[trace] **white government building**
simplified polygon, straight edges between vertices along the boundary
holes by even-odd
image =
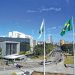
[[[33,37],[29,35],[27,35],[23,33],[17,31],[13,31],[8,33],[10,34],[8,36],[12,38],[29,38],[30,39],[30,43],[31,51],[33,51]]]
[[[25,58],[25,55],[19,55],[19,52],[20,52],[20,43],[21,41],[24,41],[24,42],[26,41],[29,42],[31,48],[31,51],[33,52],[33,39],[32,36],[29,35],[26,35],[26,34],[16,31],[9,32],[8,37],[0,37],[0,48],[2,48],[2,57],[6,59],[14,59],[14,62],[16,58],[20,58],[21,59],[21,58]],[[17,41],[17,40],[19,40]],[[30,40],[30,41],[29,41]],[[18,42],[19,41],[19,42]]]

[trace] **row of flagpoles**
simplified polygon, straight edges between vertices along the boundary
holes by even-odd
[[[73,30],[73,50],[75,55],[74,46],[74,30],[73,21],[73,17],[67,21],[62,29],[62,30],[60,34],[62,36],[64,36],[67,31],[69,31]],[[40,35],[39,36],[39,40],[41,37],[43,33],[44,36],[44,75],[45,75],[45,25],[44,18],[40,27],[39,33]],[[74,64],[75,64],[75,61],[74,59]],[[74,74],[75,74],[75,70],[74,70]],[[75,67],[75,65],[74,66],[74,67],[75,68]],[[74,57],[75,59],[75,56]]]

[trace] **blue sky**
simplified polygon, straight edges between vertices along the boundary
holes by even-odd
[[[32,35],[34,39],[37,39],[39,36],[39,32],[38,34],[40,26],[43,19],[44,17],[46,29],[46,40],[48,37],[48,35],[52,35],[53,39],[53,41],[57,42],[61,39],[65,39],[67,41],[72,41],[72,31],[65,33],[67,34],[62,37],[60,35],[61,30],[63,27],[66,21],[68,21],[71,17],[72,15],[73,17],[73,23],[75,26],[75,8],[74,10],[75,4],[75,0],[0,0],[0,36],[8,36],[8,32],[13,31],[17,31],[27,34]],[[40,39],[41,40],[43,37]]]

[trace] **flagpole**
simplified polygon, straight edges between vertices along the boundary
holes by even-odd
[[[44,24],[44,75],[45,75],[45,22]],[[43,20],[44,22],[44,19]]]
[[[73,15],[72,18],[72,24],[73,28],[72,26],[73,30],[73,46],[74,58],[73,57],[74,61],[74,75],[75,73],[75,58],[74,60],[75,56],[74,44],[74,30],[73,19]]]

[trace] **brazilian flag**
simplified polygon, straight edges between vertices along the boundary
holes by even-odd
[[[71,19],[65,23],[65,25],[60,34],[62,37],[67,31],[71,31],[72,29],[72,19]]]

